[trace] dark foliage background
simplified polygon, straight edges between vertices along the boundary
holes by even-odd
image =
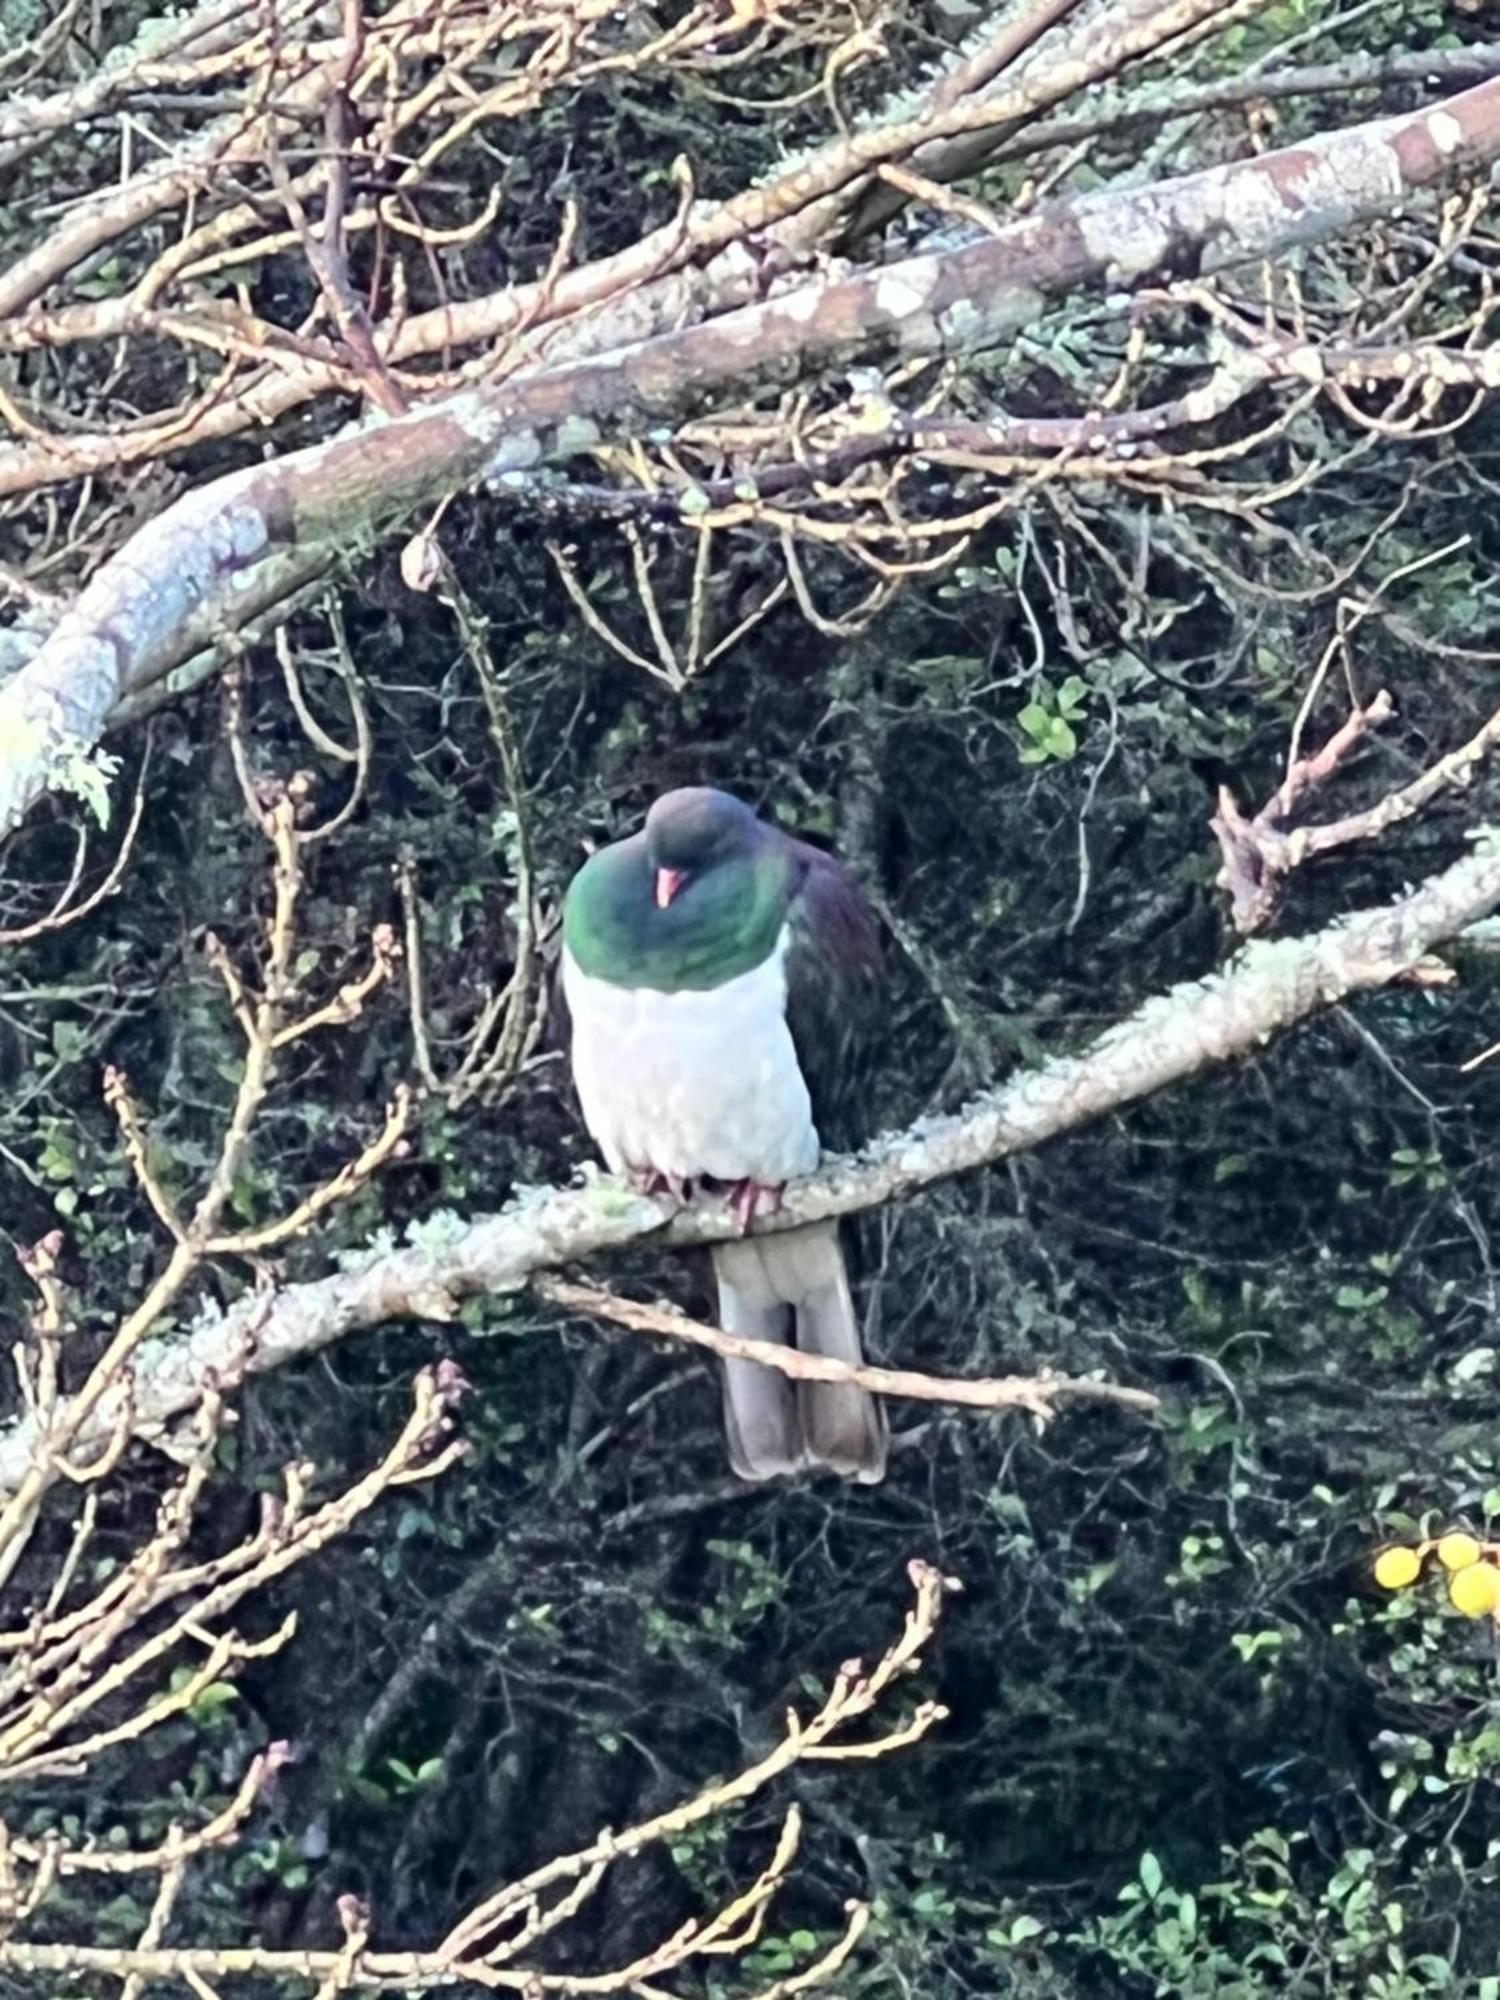
[[[271,1737],[301,1749],[249,1843],[196,1906],[210,1935],[335,1940],[334,1897],[367,1894],[388,1944],[432,1935],[490,1880],[667,1803],[762,1746],[799,1678],[884,1643],[918,1553],[964,1581],[930,1672],[953,1720],[904,1759],[796,1781],[810,1812],[809,1860],[755,1963],[768,1977],[854,1893],[878,1899],[878,1943],[841,1982],[850,1995],[1484,1994],[1500,1937],[1493,1636],[1422,1599],[1376,1600],[1368,1557],[1387,1535],[1498,1514],[1495,1068],[1460,1069],[1497,1034],[1496,958],[1477,941],[1450,990],[1395,990],[1329,1014],[1234,1070],[865,1223],[860,1249],[878,1357],[946,1374],[1099,1369],[1165,1397],[1161,1423],[1090,1411],[1036,1433],[1020,1420],[904,1407],[887,1484],[741,1489],[726,1473],[709,1368],[513,1299],[466,1311],[463,1328],[389,1327],[247,1389],[210,1528],[240,1527],[273,1468],[301,1454],[329,1481],[369,1460],[423,1359],[455,1353],[474,1384],[467,1466],[374,1518],[257,1615],[300,1614],[297,1645],[240,1677],[237,1698],[105,1763],[73,1806],[92,1825],[213,1792]],[[1075,1046],[1148,995],[1213,968],[1231,948],[1207,822],[1221,780],[1257,804],[1276,786],[1293,718],[1346,596],[1435,550],[1353,643],[1358,694],[1389,686],[1400,714],[1319,800],[1329,814],[1377,798],[1467,735],[1494,703],[1496,426],[1486,411],[1444,436],[1368,443],[1323,405],[1239,471],[1262,483],[1315,464],[1266,535],[1233,511],[1161,513],[1109,490],[1044,488],[860,634],[840,639],[784,609],[678,697],[626,664],[579,624],[530,520],[491,496],[449,510],[444,545],[485,617],[519,741],[542,904],[551,911],[587,843],[623,832],[662,788],[707,779],[854,858],[889,922],[892,1007],[879,1084],[883,1117],[903,1121],[1042,1051]],[[225,1109],[234,1047],[200,939],[249,940],[265,878],[211,688],[116,741],[127,781],[151,740],[142,848],[122,891],[86,926],[10,954],[1,1001],[4,1234],[20,1246],[63,1219],[84,1314],[145,1278],[154,1240],[97,1091],[102,1062],[122,1064],[152,1106],[168,1176],[200,1163]],[[457,1037],[511,959],[515,833],[478,689],[443,606],[403,588],[388,550],[341,587],[376,746],[366,800],[312,864],[309,933],[319,981],[349,976],[375,922],[400,920],[395,865],[416,870],[434,1040]],[[587,1156],[558,1053],[544,1048],[498,1104],[424,1111],[415,1149],[279,1270],[321,1272],[346,1245],[566,1177]],[[250,1219],[345,1156],[412,1057],[409,1019],[392,991],[350,1043],[312,1053],[280,1093],[234,1207]],[[634,97],[628,83],[545,117],[513,172],[515,201],[566,173],[601,250],[705,127],[706,107]],[[1487,775],[1462,798],[1297,880],[1280,923],[1306,930],[1438,868],[1500,801]],[[769,1824],[769,1807],[637,1874],[603,1903],[582,1952],[616,1960],[692,1909]],[[977,373],[975,399],[1060,412],[1108,375],[1123,325],[1096,311]],[[257,655],[244,686],[253,762],[267,771],[311,770],[327,807],[348,779],[298,731],[275,660]],[[565,529],[602,612],[633,635],[641,624],[616,528],[581,512]],[[778,574],[777,555],[746,534],[711,589],[719,629]],[[321,614],[293,628],[309,702],[330,731],[347,727]],[[1329,37],[1334,50],[1471,28],[1469,18],[1408,4]],[[705,1273],[691,1260],[642,1256],[611,1276],[706,1308]],[[700,150],[736,186],[765,158],[766,124],[746,117]],[[693,553],[679,533],[652,532],[659,601],[686,603]],[[71,848],[45,823],[14,844],[10,866],[61,880]],[[1313,300],[1361,282],[1358,248],[1307,260]],[[812,590],[831,615],[851,592],[837,555],[805,555]],[[112,1524],[123,1548],[153,1487],[143,1460]],[[1314,738],[1343,719],[1349,692],[1336,669],[1312,709]],[[528,267],[548,250],[542,210],[505,252]],[[1347,107],[1312,100],[1285,111],[1311,128]],[[1039,707],[1065,725],[1042,742],[1021,716]]]

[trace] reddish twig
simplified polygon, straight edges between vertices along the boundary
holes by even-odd
[[[1245,816],[1227,785],[1220,787],[1217,812],[1209,822],[1220,846],[1223,863],[1217,882],[1229,891],[1234,926],[1244,936],[1262,929],[1276,910],[1286,876],[1307,857],[1344,841],[1316,843],[1317,830],[1288,833],[1286,824],[1305,799],[1333,776],[1370,731],[1383,725],[1396,712],[1390,694],[1382,689],[1368,704],[1354,708],[1341,726],[1311,755],[1294,759],[1277,791],[1253,817]]]

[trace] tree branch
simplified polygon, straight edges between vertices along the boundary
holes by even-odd
[[[962,1586],[916,1559],[906,1566],[915,1596],[898,1637],[867,1670],[859,1659],[848,1659],[834,1672],[828,1693],[809,1714],[788,1707],[781,1735],[763,1755],[682,1800],[618,1830],[604,1829],[585,1845],[552,1858],[481,1896],[443,1938],[417,1949],[371,1949],[372,1912],[350,1894],[336,1905],[345,1936],[342,1948],[162,1945],[159,1925],[149,1921],[134,1945],[34,1941],[7,1934],[0,1938],[0,1968],[10,1974],[51,1976],[88,1985],[119,1981],[132,1993],[141,1983],[182,1985],[197,1995],[218,1995],[221,1982],[316,1984],[317,1994],[467,1990],[518,1994],[522,2000],[578,2000],[614,1994],[663,1996],[662,1977],[739,1960],[759,1938],[767,1910],[785,1880],[799,1844],[802,1816],[795,1802],[786,1809],[773,1853],[753,1881],[611,1972],[539,1970],[534,1962],[539,1944],[585,1910],[611,1871],[700,1827],[719,1821],[804,1764],[868,1763],[919,1741],[949,1714],[935,1699],[919,1699],[888,1717],[891,1693],[921,1667],[947,1595]],[[819,1989],[846,1963],[870,1921],[869,1905],[850,1902],[841,1935],[792,1975],[752,1988],[759,2000]],[[54,1879],[39,1868],[15,1914],[26,1918]],[[164,1875],[183,1858],[183,1841],[150,1858]],[[21,1842],[8,1850],[25,1858]]]
[[[1210,1068],[1253,1054],[1272,1038],[1340,1000],[1408,976],[1434,947],[1500,907],[1500,835],[1484,828],[1470,853],[1391,906],[1360,912],[1305,938],[1251,942],[1222,972],[1153,998],[1079,1054],[1054,1057],[979,1095],[959,1111],[880,1138],[858,1156],[830,1158],[816,1173],[788,1187],[782,1209],[756,1225],[769,1231],[871,1209],[1057,1138]],[[468,1221],[451,1215],[429,1218],[406,1248],[355,1255],[333,1276],[245,1297],[224,1314],[205,1308],[185,1336],[145,1344],[78,1431],[76,1450],[98,1450],[126,1420],[142,1436],[158,1436],[174,1417],[198,1404],[206,1386],[300,1358],[349,1333],[401,1318],[453,1319],[465,1298],[514,1292],[540,1273],[652,1238],[672,1246],[701,1245],[733,1236],[736,1220],[722,1204],[695,1204],[681,1210],[602,1176],[579,1188],[527,1191],[498,1215]],[[11,1490],[26,1474],[36,1433],[24,1417],[0,1437],[0,1490]]]
[[[977,351],[1010,338],[1058,297],[1088,286],[1132,287],[1185,267],[1206,270],[1286,251],[1385,212],[1456,171],[1500,155],[1500,81],[1491,81],[1419,113],[1390,118],[1144,188],[1097,192],[1051,205],[949,255],[926,254],[852,277],[827,276],[713,321],[513,381],[469,390],[414,413],[230,475],[187,495],[143,527],[99,572],[33,659],[0,690],[0,833],[98,741],[115,704],[299,590],[358,542],[380,536],[434,498],[480,477],[499,479],[572,458],[691,409],[716,392],[805,375],[853,359]]]
[[[1455,88],[1500,73],[1500,43],[1486,42],[1445,49],[1363,51],[1323,63],[1280,69],[1252,67],[1188,84],[1169,78],[1140,88],[1104,93],[1076,114],[1025,125],[1016,137],[996,145],[988,157],[991,166],[1077,145],[1105,135],[1116,136],[1145,125],[1157,132],[1170,123],[1253,102],[1270,103],[1297,97],[1316,97],[1374,89],[1398,83]]]
[[[1500,750],[1500,713],[1497,709],[1469,739],[1405,785],[1386,794],[1372,806],[1323,824],[1286,830],[1280,801],[1287,785],[1252,819],[1242,814],[1227,786],[1221,790],[1219,812],[1211,822],[1225,859],[1220,881],[1229,889],[1235,926],[1246,936],[1263,927],[1275,911],[1287,877],[1305,862],[1373,838],[1417,814],[1445,792],[1460,792],[1472,782],[1477,766]],[[1318,783],[1367,732],[1395,711],[1383,690],[1364,709],[1356,709],[1315,758],[1306,759],[1293,773],[1294,781],[1311,772],[1310,783]]]
[[[141,92],[179,81],[184,68],[196,72],[210,58],[239,49],[247,69],[255,57],[255,23],[247,23],[245,0],[199,0],[188,12],[154,16],[141,23],[127,44],[91,75],[45,95],[21,94],[0,105],[0,173],[16,166],[52,134],[75,130]],[[280,10],[280,25],[284,36],[315,10],[316,0],[300,0]]]
[[[756,1361],[796,1380],[850,1384],[883,1395],[983,1409],[1022,1409],[1043,1420],[1054,1416],[1057,1399],[1107,1402],[1145,1413],[1159,1409],[1159,1399],[1148,1392],[1086,1378],[1042,1375],[989,1378],[945,1378],[910,1370],[854,1364],[761,1340],[731,1334],[682,1314],[630,1300],[596,1286],[545,1278],[534,1281],[532,1289],[541,1297],[572,1312],[609,1321],[617,1326],[702,1347],[724,1358]]]
[[[890,213],[902,199],[874,181],[879,164],[921,152],[933,176],[943,179],[1008,133],[1151,55],[1189,25],[1211,19],[1223,0],[1117,0],[1101,22],[1099,10],[1034,51],[1051,14],[1076,12],[1074,1],[1044,0],[1038,15],[986,27],[922,93],[892,99],[858,127],[790,163],[771,180],[718,203],[706,202],[617,252],[537,280],[394,319],[378,331],[380,358],[390,365],[480,344],[502,346],[526,336],[522,357],[551,365],[648,339],[762,297],[769,271],[806,267],[854,204],[874,192]],[[66,469],[52,439],[12,453],[0,490],[22,490],[238,435],[349,383],[334,357],[291,352],[291,336],[260,344],[276,365],[183,422],[180,411],[129,432],[69,438]],[[0,321],[0,353],[155,330],[182,340],[223,344],[222,308],[197,301],[188,311],[157,312],[136,292]],[[958,152],[935,136],[945,123],[977,119],[980,131],[960,130]]]

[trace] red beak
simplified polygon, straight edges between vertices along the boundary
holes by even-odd
[[[687,871],[669,868],[658,868],[655,878],[655,901],[658,908],[663,909],[667,908],[686,882]]]

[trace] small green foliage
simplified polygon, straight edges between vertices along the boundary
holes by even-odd
[[[1403,1147],[1392,1152],[1389,1184],[1393,1189],[1416,1183],[1424,1192],[1436,1192],[1448,1185],[1448,1177],[1440,1150],[1434,1146],[1425,1148]]]
[[[101,747],[64,744],[56,752],[49,766],[49,773],[54,788],[80,799],[98,826],[103,829],[110,825],[112,784],[121,767],[121,758]]]
[[[193,1697],[185,1712],[192,1722],[208,1733],[223,1732],[231,1720],[223,1712],[239,1699],[240,1690],[232,1681],[216,1680],[199,1690]],[[168,1688],[175,1694],[188,1686],[194,1677],[193,1669],[182,1666],[173,1670],[168,1680]]]
[[[1076,753],[1079,739],[1076,726],[1083,718],[1089,691],[1087,683],[1077,675],[1069,675],[1054,692],[1045,682],[1039,683],[1033,697],[1017,714],[1017,723],[1025,739],[1019,751],[1020,762],[1027,764],[1069,761]]]

